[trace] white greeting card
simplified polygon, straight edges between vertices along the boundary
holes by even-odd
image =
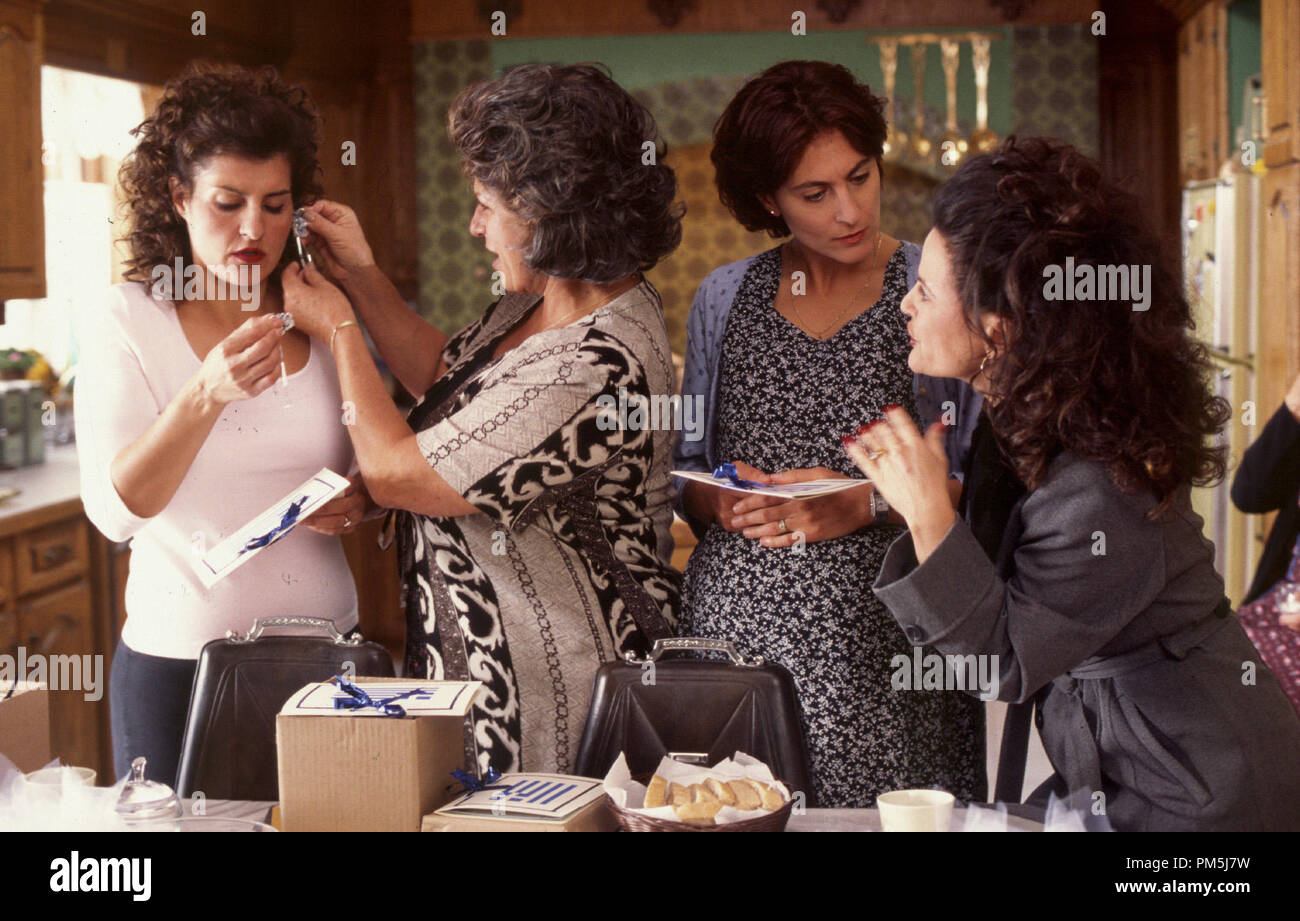
[[[673,476],[728,490],[755,495],[769,496],[794,500],[805,499],[828,494],[869,484],[870,480],[850,478],[821,478],[794,483],[771,486],[758,485],[750,486],[739,486],[724,478],[715,477],[708,472],[677,470],[672,472]]]
[[[211,588],[250,559],[284,537],[299,523],[347,488],[350,482],[327,468],[322,468],[317,474],[203,554],[196,567],[200,577],[206,588]]]

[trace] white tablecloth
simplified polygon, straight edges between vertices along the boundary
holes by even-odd
[[[864,808],[860,809],[808,809],[802,814],[792,815],[786,828],[787,832],[878,832],[882,830],[878,810]],[[224,816],[251,819],[264,822],[268,821],[269,810],[275,803],[222,800],[207,800],[204,807],[208,816]],[[1042,831],[1042,824],[1028,819],[1007,815],[1007,831]],[[961,831],[964,827],[966,810],[958,807],[954,812],[951,831]],[[191,801],[185,799],[185,815],[191,815]]]

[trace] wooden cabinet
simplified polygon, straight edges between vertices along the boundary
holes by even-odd
[[[85,521],[69,520],[20,534],[15,538],[14,549],[15,580],[19,594],[26,595],[66,582],[87,572],[88,545]]]
[[[26,676],[39,677],[50,687],[50,722],[52,751],[65,763],[95,768],[105,784],[113,781],[108,755],[108,688],[109,657],[98,629],[90,560],[90,527],[77,500],[28,512],[15,520],[6,520],[0,530],[0,652],[26,659]],[[41,657],[40,675],[33,672],[36,655]]]
[[[1262,46],[1262,71],[1265,100],[1265,135],[1264,162],[1269,168],[1300,160],[1300,0],[1262,0],[1261,11]]]
[[[1258,322],[1258,351],[1256,365],[1258,425],[1262,425],[1282,402],[1291,382],[1300,371],[1300,275],[1300,161],[1270,169],[1264,175],[1263,201],[1264,212],[1260,263],[1260,288]],[[1254,518],[1257,538],[1261,543],[1272,528],[1276,513]]]
[[[1229,133],[1227,89],[1228,77],[1226,0],[1214,0],[1185,22],[1179,30],[1178,49],[1180,178],[1183,183],[1214,178],[1233,146]]]
[[[12,298],[39,298],[45,296],[43,181],[40,87],[43,40],[41,11],[39,0],[0,0],[0,127],[0,232],[0,302]]]
[[[1280,404],[1291,382],[1300,370],[1300,162],[1266,171],[1263,190],[1264,224],[1262,239],[1260,299],[1258,340],[1260,348],[1257,364],[1261,418],[1265,418]]]
[[[89,581],[81,577],[77,582],[19,601],[17,614],[20,637],[29,657],[38,654],[46,658],[46,681],[50,687],[50,722],[52,751],[66,764],[95,767],[106,786],[114,781],[101,762],[100,704],[107,704],[108,658],[99,653],[94,644],[92,595]]]

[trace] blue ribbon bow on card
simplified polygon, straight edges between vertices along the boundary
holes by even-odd
[[[267,546],[280,538],[297,523],[298,517],[309,496],[304,496],[292,503],[283,515],[279,524],[264,535],[248,540],[240,554]]]
[[[760,483],[740,478],[736,466],[729,462],[718,465],[712,473],[713,478],[726,480],[736,487],[745,488],[751,488],[760,487],[764,485]]]
[[[366,692],[348,680],[336,675],[333,679],[341,690],[350,696],[346,698],[333,698],[334,709],[356,710],[366,708],[375,708],[388,717],[404,717],[406,713],[404,708],[393,702],[420,693],[418,688],[404,693],[384,698],[373,698]]]
[[[489,767],[486,773],[480,778],[460,769],[450,772],[452,776],[464,786],[460,791],[454,791],[452,795],[457,796],[474,793],[486,790],[508,790],[510,785],[496,784],[503,776],[494,768]]]

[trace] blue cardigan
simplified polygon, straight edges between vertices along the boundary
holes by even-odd
[[[687,350],[682,390],[683,399],[692,396],[703,397],[704,436],[694,442],[679,435],[674,450],[674,469],[712,471],[723,460],[714,455],[722,347],[729,313],[740,284],[756,256],[752,256],[716,269],[707,276],[697,290],[688,319]],[[949,434],[946,444],[952,475],[960,478],[983,398],[963,381],[914,375],[914,394],[921,419],[926,426],[940,418],[946,409],[955,409],[955,430]],[[915,284],[921,248],[913,243],[903,242],[909,288]],[[699,533],[701,529],[686,514],[680,498],[685,481],[674,479],[678,494],[677,511]]]

